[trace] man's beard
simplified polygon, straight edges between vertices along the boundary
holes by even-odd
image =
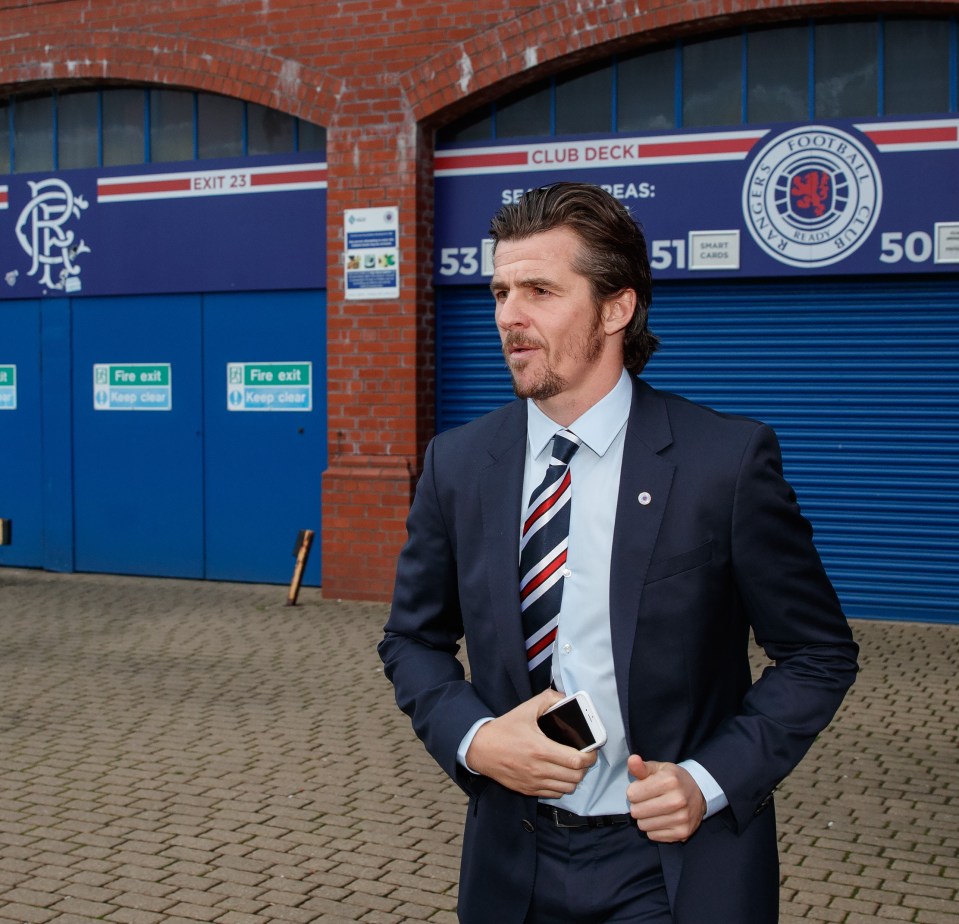
[[[511,371],[512,387],[516,396],[522,399],[532,399],[536,401],[543,401],[553,397],[565,391],[568,386],[567,380],[555,372],[551,367],[547,366],[542,377],[528,385],[522,385],[517,379],[516,375]]]
[[[514,393],[521,399],[532,399],[536,401],[543,401],[560,394],[568,388],[568,381],[553,369],[548,353],[545,357],[545,367],[539,377],[531,382],[524,384],[519,381],[508,361],[506,366],[510,371]],[[601,332],[601,322],[597,317],[595,323],[579,346],[579,357],[587,366],[597,362],[602,352],[604,342]],[[508,357],[510,347],[529,345],[535,346],[545,351],[545,345],[520,334],[508,332],[503,344],[503,354]]]

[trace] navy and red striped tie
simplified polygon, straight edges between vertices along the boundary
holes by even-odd
[[[520,599],[528,665],[533,692],[538,693],[550,685],[552,647],[557,633],[569,536],[571,485],[569,462],[581,443],[569,430],[560,430],[553,438],[550,463],[543,481],[531,494],[523,524],[520,546]]]

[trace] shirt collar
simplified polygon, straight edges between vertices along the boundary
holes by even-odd
[[[603,456],[628,419],[632,396],[631,378],[624,368],[617,383],[612,390],[565,429],[569,429],[598,456]],[[532,457],[536,458],[548,447],[556,433],[563,428],[540,410],[532,399],[528,399],[528,440]]]

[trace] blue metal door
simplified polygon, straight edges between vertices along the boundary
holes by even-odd
[[[204,297],[204,412],[206,428],[205,515],[207,577],[215,579],[283,583],[290,581],[294,565],[292,550],[300,529],[313,529],[316,536],[303,583],[318,586],[321,572],[320,547],[321,476],[326,466],[326,387],[325,292],[318,290],[210,295]]]
[[[40,372],[40,341],[41,331],[39,302],[31,300],[0,303],[0,518],[12,520],[12,544],[0,547],[0,565],[40,566],[43,560],[42,431],[42,402]]]
[[[74,363],[73,373],[75,544],[76,570],[164,576],[203,577],[203,548],[201,336],[201,298],[196,295],[75,299],[73,303]]]

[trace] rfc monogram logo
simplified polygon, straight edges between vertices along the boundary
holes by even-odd
[[[791,266],[809,268],[826,266],[843,260],[861,246],[873,229],[878,219],[882,201],[881,176],[869,151],[851,135],[832,127],[806,126],[781,134],[762,149],[750,167],[743,186],[742,203],[746,226],[756,243],[774,259]]]
[[[75,233],[66,226],[81,215],[81,211],[89,206],[83,196],[75,196],[67,183],[59,179],[52,178],[40,181],[27,181],[31,191],[31,200],[22,211],[16,223],[16,235],[23,249],[33,261],[28,275],[34,276],[40,273],[39,284],[47,288],[75,292],[81,289],[80,275],[81,269],[74,261],[79,254],[91,252],[82,239],[77,243]]]

